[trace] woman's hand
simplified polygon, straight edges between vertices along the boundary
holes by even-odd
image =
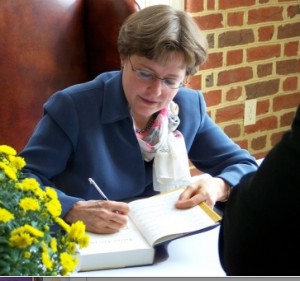
[[[129,207],[127,203],[112,201],[108,201],[91,200],[87,201],[79,201],[75,203],[70,211],[65,215],[64,220],[69,223],[73,223],[79,220],[83,221],[86,226],[86,230],[90,232],[99,233],[105,234],[114,233],[126,226],[128,220],[127,215],[129,211]]]
[[[176,202],[175,207],[179,209],[184,209],[193,207],[204,201],[205,201],[212,209],[217,201],[222,201],[227,199],[230,189],[230,187],[223,179],[219,178],[213,177],[207,174],[203,175],[200,179],[193,184],[189,185],[185,190],[180,196],[178,201]]]

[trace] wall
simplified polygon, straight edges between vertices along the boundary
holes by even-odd
[[[265,0],[185,0],[185,9],[193,16],[205,33],[209,41],[209,59],[196,76],[191,79],[189,86],[196,89],[201,89],[204,93],[210,115],[231,138],[243,148],[248,149],[257,159],[263,157],[280,138],[283,132],[289,128],[297,106],[300,102],[300,5],[299,1]],[[256,124],[244,126],[244,108],[245,100],[257,99]]]

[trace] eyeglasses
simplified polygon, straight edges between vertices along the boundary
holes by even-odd
[[[135,73],[138,78],[144,81],[151,82],[157,80],[157,79],[162,81],[165,86],[171,89],[177,89],[184,86],[187,83],[185,82],[179,81],[175,79],[169,78],[160,78],[158,77],[153,73],[149,71],[136,69],[134,68],[130,59],[130,57],[128,58],[131,66],[132,71]]]

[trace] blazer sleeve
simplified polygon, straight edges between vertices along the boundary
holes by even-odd
[[[28,176],[36,178],[40,182],[42,186],[51,186],[55,188],[55,185],[51,179],[53,178],[64,170],[71,155],[76,148],[76,143],[78,131],[78,119],[74,104],[69,96],[59,92],[59,93],[53,95],[44,105],[44,115],[38,124],[33,134],[25,148],[20,154],[26,161],[26,165],[23,172]],[[81,199],[66,195],[65,193],[58,189],[56,189],[60,201],[62,205],[62,217],[69,211],[73,204]]]
[[[195,166],[197,168],[203,172],[211,174],[213,176],[222,178],[232,186],[235,186],[240,180],[243,175],[255,171],[257,167],[255,158],[251,156],[247,150],[242,149],[229,138],[224,132],[210,117],[206,111],[205,101],[201,92],[193,91],[193,92],[186,90],[186,92],[182,92],[182,96],[176,97],[180,104],[180,116],[181,124],[179,129],[184,133],[189,158]],[[185,114],[186,111],[190,114]]]

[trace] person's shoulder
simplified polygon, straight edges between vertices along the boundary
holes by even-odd
[[[196,90],[184,87],[179,90],[174,99],[175,102],[181,104],[187,104],[199,106],[199,102],[201,104],[205,104],[205,101],[202,93],[200,90]]]
[[[197,90],[185,87],[181,87],[176,95],[176,98],[183,99],[199,99],[199,97],[202,98],[203,96],[202,92],[199,90]]]
[[[118,76],[120,72],[118,71],[113,71],[109,72],[105,72],[100,74],[92,80],[85,82],[73,85],[68,87],[62,91],[68,94],[75,94],[81,92],[86,92],[93,91],[97,90],[102,87],[109,81],[114,78]]]

